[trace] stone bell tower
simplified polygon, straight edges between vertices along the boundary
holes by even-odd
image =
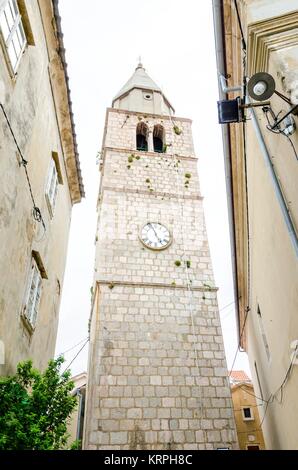
[[[161,90],[147,74],[140,63],[134,74],[113,100],[112,107],[107,110],[101,161],[101,184],[99,194],[95,270],[90,328],[90,348],[84,445],[85,449],[133,450],[138,449],[198,449],[237,448],[236,435],[217,302],[217,291],[214,284],[197,171],[197,158],[194,153],[190,119],[175,117],[173,108]]]

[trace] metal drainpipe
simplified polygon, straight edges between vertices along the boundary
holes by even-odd
[[[243,91],[243,87],[239,85],[236,86],[232,86],[228,87],[227,84],[226,79],[223,75],[219,75],[219,79],[222,91],[226,94],[227,93],[235,91]]]
[[[82,395],[80,391],[80,389],[78,389],[76,394],[79,398],[79,402],[78,417],[77,425],[76,436],[76,440],[79,440],[80,438],[80,426],[81,420],[82,402]]]
[[[223,124],[222,129],[223,150],[224,160],[227,198],[229,230],[231,243],[231,258],[233,281],[236,319],[237,323],[238,336],[240,339],[240,325],[239,314],[237,270],[236,250],[234,210],[233,196],[232,175],[231,166],[230,143],[230,139],[228,129],[228,124]],[[212,0],[214,25],[215,45],[217,68],[219,84],[219,99],[227,99],[227,94],[222,89],[220,76],[226,76],[226,69],[224,55],[224,36],[223,31],[222,4],[222,0]]]
[[[276,174],[271,160],[270,155],[263,137],[256,114],[255,110],[252,108],[252,119],[257,138],[264,158],[265,163],[268,169],[279,204],[286,224],[293,247],[297,257],[298,255],[298,240],[296,230],[292,220],[290,216],[288,207],[287,206]]]

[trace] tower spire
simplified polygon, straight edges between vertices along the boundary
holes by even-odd
[[[162,109],[162,103],[164,102],[168,113],[174,114],[174,109],[163,93],[160,87],[150,78],[145,69],[142,62],[141,56],[139,55],[136,69],[131,77],[121,89],[114,98],[112,104],[113,107],[121,109],[129,109],[130,111],[143,112],[149,112],[157,114],[163,114]],[[153,93],[155,97],[153,100]]]
[[[136,70],[141,68],[144,69],[142,62],[141,55],[138,57],[138,64]]]

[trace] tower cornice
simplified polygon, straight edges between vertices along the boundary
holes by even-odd
[[[110,112],[114,112],[116,113],[130,115],[145,116],[149,118],[167,120],[172,120],[173,122],[177,121],[186,122],[192,123],[192,119],[188,118],[181,117],[175,116],[171,116],[158,114],[146,113],[147,112],[132,111],[114,108],[109,107],[106,111],[107,111],[107,115]]]

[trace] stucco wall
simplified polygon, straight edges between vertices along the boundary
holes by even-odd
[[[259,446],[259,450],[264,450],[265,446],[262,431],[260,427],[259,407],[254,396],[254,389],[251,384],[244,383],[232,386],[232,398],[233,402],[235,419],[237,430],[239,445],[240,450],[247,450],[247,446]],[[251,415],[253,419],[249,420],[244,420],[243,408],[251,408]]]
[[[20,164],[17,149],[0,108],[0,172],[1,176],[0,197],[0,260],[0,336],[5,345],[5,364],[0,367],[1,374],[14,372],[16,364],[21,360],[32,358],[36,367],[44,368],[48,360],[54,354],[60,299],[62,289],[72,205],[57,121],[56,113],[48,71],[48,54],[38,2],[26,2],[35,45],[26,47],[15,77],[11,77],[1,47],[0,51],[0,79],[4,87],[4,98],[3,105],[24,158],[28,161],[27,168],[36,204],[40,209],[46,226],[46,232],[40,223],[35,222],[32,216],[32,203],[24,169]],[[40,254],[48,279],[43,279],[41,300],[35,330],[32,334],[25,326],[20,316],[24,303],[32,249]],[[52,152],[57,152],[63,180],[63,184],[59,184],[54,217],[51,218],[45,198],[45,194]]]
[[[242,341],[248,352],[256,397],[261,397],[257,404],[266,403],[259,409],[267,449],[297,449],[298,437],[296,424],[298,413],[295,397],[298,383],[296,365],[287,380],[283,383],[291,361],[291,342],[298,338],[298,272],[297,253],[278,197],[269,168],[273,168],[297,237],[298,221],[298,168],[296,156],[290,143],[284,135],[271,133],[267,128],[268,124],[263,109],[256,110],[256,119],[261,131],[269,156],[267,161],[248,111],[245,127],[246,145],[248,208],[244,205],[248,215],[248,225],[245,217],[240,217],[238,210],[239,200],[246,201],[246,186],[242,185],[240,193],[234,192],[234,202],[235,232],[237,236],[237,255],[239,310],[242,325],[247,315],[247,320]],[[247,45],[246,72],[249,77],[258,72],[269,72],[276,80],[276,89],[295,101],[295,79],[297,72],[297,37],[298,15],[296,1],[243,0],[238,2],[242,25]],[[242,57],[239,27],[233,2],[226,0],[225,5],[225,51],[227,62],[227,73],[233,74],[229,84],[240,84],[243,78]],[[231,147],[231,160],[233,176],[233,191],[242,180],[245,184],[244,147],[241,138],[241,124],[230,125]],[[274,94],[269,100],[274,113],[280,117],[289,110],[289,106]],[[291,137],[296,153],[298,148],[297,130]],[[248,257],[239,249],[244,246]],[[246,304],[241,303],[243,298],[247,298]],[[279,389],[283,384],[283,394]],[[271,124],[273,118],[268,114]],[[298,126],[297,115],[294,120]],[[267,354],[265,342],[268,346]]]

